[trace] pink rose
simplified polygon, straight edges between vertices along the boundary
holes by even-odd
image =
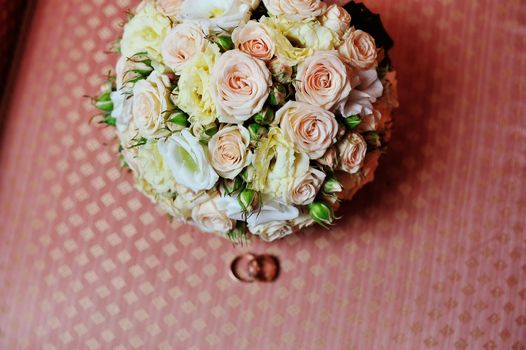
[[[348,173],[353,174],[357,173],[361,168],[366,155],[367,149],[367,143],[360,134],[356,133],[351,133],[343,140],[338,144],[339,164],[338,168]]]
[[[320,16],[324,11],[326,4],[320,0],[263,0],[264,5],[271,14],[277,16],[284,16],[295,21],[314,18]]]
[[[218,118],[221,123],[233,123],[238,124],[247,120],[257,113],[261,111],[269,95],[270,89],[272,82],[270,72],[263,62],[239,50],[231,50],[223,54],[216,63],[212,72],[212,81],[211,94],[217,109]]]
[[[309,57],[298,66],[297,79],[294,83],[296,90],[296,100],[319,106],[325,109],[330,110],[337,106],[347,98],[352,89],[350,77],[349,73],[345,65],[341,60],[337,51],[320,51]]]
[[[238,27],[233,31],[232,38],[236,48],[254,57],[265,61],[269,61],[273,58],[275,51],[275,45],[266,26],[256,21],[250,21],[243,25]]]
[[[249,148],[250,142],[250,134],[248,130],[242,126],[230,126],[222,129],[212,137],[208,144],[208,147],[211,159],[211,163],[214,168],[221,177],[229,179],[233,179],[240,174],[242,170],[252,162],[252,154]]]
[[[332,4],[327,10],[319,19],[321,24],[325,27],[331,30],[336,33],[341,38],[350,27],[351,17],[349,13],[342,7],[336,4]]]
[[[355,68],[363,70],[373,68],[375,67],[378,55],[374,38],[364,31],[351,29],[344,35],[343,42],[338,50],[349,65]]]
[[[313,203],[313,202],[325,180],[326,176],[322,171],[312,168],[310,168],[308,172],[303,176],[295,179],[291,185],[288,195],[288,199],[292,204],[304,206]]]
[[[333,113],[316,106],[301,102],[289,101],[276,114],[275,124],[279,123],[281,128],[290,140],[293,141],[298,150],[306,154],[312,159],[317,159],[323,156],[326,152],[336,141],[338,130],[338,125],[335,117]]]
[[[169,17],[177,15],[181,8],[184,0],[157,0],[156,2],[158,10],[164,15]]]
[[[198,53],[204,51],[207,44],[206,35],[202,27],[195,23],[190,22],[176,25],[167,36],[163,42],[161,49],[163,60],[166,65],[177,74],[181,74],[182,71],[187,63]]]

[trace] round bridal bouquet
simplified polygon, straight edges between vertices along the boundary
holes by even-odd
[[[238,243],[254,235],[266,241],[274,241],[315,223],[325,226],[333,224],[341,200],[348,200],[362,187],[373,179],[378,160],[390,138],[391,112],[397,105],[395,72],[391,68],[388,51],[393,45],[379,18],[363,5],[352,2],[343,7],[317,0],[144,0],[130,15],[117,46],[120,55],[115,72],[94,102],[102,112],[102,123],[116,127],[122,162],[134,174],[137,188],[174,219],[196,225],[201,231],[219,234]]]

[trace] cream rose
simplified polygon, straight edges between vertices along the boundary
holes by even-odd
[[[348,173],[353,174],[357,173],[361,168],[363,164],[366,154],[367,150],[367,143],[360,134],[356,133],[351,133],[344,139],[338,144],[339,164],[338,168]]]
[[[307,19],[311,19],[320,16],[324,11],[326,6],[323,1],[319,0],[262,0],[270,14],[277,16],[283,16],[296,21]]]
[[[338,51],[350,66],[362,70],[373,68],[376,66],[378,54],[374,38],[366,32],[359,30],[351,29],[344,35],[343,42],[339,48]]]
[[[234,220],[245,221],[247,222],[249,226],[254,227],[267,224],[276,221],[288,221],[297,219],[300,214],[298,208],[292,205],[288,205],[270,197],[264,196],[261,207],[259,211],[248,216],[243,210],[239,204],[237,198],[227,196],[220,199],[220,207],[225,208],[228,217]]]
[[[236,28],[232,35],[232,39],[236,47],[237,48],[253,57],[266,61],[270,61],[273,57],[275,52],[275,44],[271,37],[270,30],[265,25],[255,21],[248,21],[246,24]]]
[[[214,233],[225,235],[234,228],[234,224],[233,220],[229,218],[226,212],[220,202],[221,198],[218,194],[216,196],[203,203],[200,204],[194,207],[192,211],[192,217],[193,221],[199,229],[205,232]]]
[[[162,134],[165,119],[163,113],[171,108],[170,92],[168,88],[171,82],[167,76],[154,71],[146,80],[141,80],[135,84],[133,91],[133,104],[132,111],[135,124],[141,136],[148,138]]]
[[[294,233],[293,227],[289,223],[281,221],[274,221],[262,225],[256,226],[248,226],[249,230],[252,234],[260,236],[261,239],[266,242],[272,242],[281,239]]]
[[[198,21],[207,26],[212,30],[217,31],[229,31],[246,22],[250,19],[251,13],[251,7],[252,3],[245,0],[193,0],[189,1],[185,1],[180,10],[177,18],[183,21]]]
[[[293,182],[289,191],[289,201],[294,204],[304,206],[312,203],[316,197],[326,177],[325,173],[314,168],[310,168],[308,172],[302,177],[298,178]]]
[[[339,36],[337,37],[342,37],[350,27],[351,17],[349,13],[342,7],[336,4],[332,4],[327,10],[319,19],[320,23],[325,27],[331,30]]]
[[[176,16],[180,10],[184,2],[184,0],[156,0],[156,4],[158,9],[163,15],[171,17]]]
[[[177,74],[180,75],[187,63],[200,52],[204,52],[208,43],[205,31],[199,24],[190,22],[191,23],[182,23],[175,26],[167,36],[162,45],[162,49],[161,50],[164,63]]]
[[[263,106],[269,95],[269,88],[272,83],[270,72],[264,63],[239,50],[231,50],[223,54],[216,63],[213,69],[212,76],[211,94],[216,106],[219,121],[223,123],[241,123],[247,120],[255,114],[262,110]]]
[[[139,53],[146,51],[150,57],[159,62],[161,61],[161,57],[160,52],[162,43],[171,28],[171,24],[169,19],[158,12],[153,3],[149,2],[145,2],[144,4],[132,19],[125,25],[124,30],[123,37],[120,44],[122,56],[129,58]]]
[[[298,150],[306,154],[312,159],[317,159],[323,156],[327,150],[335,143],[338,132],[338,124],[334,114],[317,106],[310,105],[302,102],[288,101],[276,114],[275,123],[280,125],[282,131],[295,145]]]
[[[192,135],[188,129],[184,129],[181,133],[177,133],[165,140],[159,141],[159,150],[169,168],[170,168],[177,183],[190,189],[195,192],[199,191],[212,189],[218,181],[219,177],[210,164],[205,147]]]
[[[247,166],[252,162],[252,154],[249,148],[250,142],[250,134],[247,129],[240,125],[236,126],[225,127],[212,137],[208,144],[209,151],[212,165],[216,171],[222,178],[233,179]]]
[[[296,100],[319,106],[325,109],[330,110],[337,106],[347,98],[352,89],[349,74],[345,65],[341,60],[337,52],[333,50],[331,51],[320,51],[309,57],[302,63],[298,67],[296,81],[294,85],[296,89]]]

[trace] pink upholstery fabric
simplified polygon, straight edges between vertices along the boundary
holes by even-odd
[[[526,348],[526,97],[526,3],[521,0],[482,1],[408,0],[372,0],[366,3],[381,15],[396,42],[392,57],[398,71],[401,101],[391,148],[382,163],[376,180],[343,209],[344,219],[329,230],[314,229],[272,245],[257,243],[245,248],[234,248],[229,242],[202,234],[187,226],[173,226],[133,189],[131,177],[119,169],[112,132],[88,124],[93,111],[84,95],[93,94],[117,58],[104,53],[118,33],[129,0],[40,0],[0,144],[0,349],[503,349]],[[282,261],[283,272],[277,283],[245,285],[234,282],[228,275],[228,265],[234,256],[245,251],[276,253]]]

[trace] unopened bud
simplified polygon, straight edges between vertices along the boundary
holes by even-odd
[[[242,179],[247,183],[251,183],[253,181],[254,177],[254,170],[253,166],[249,166],[245,168],[241,174]]]
[[[283,105],[286,101],[288,95],[288,91],[287,89],[284,85],[278,84],[271,88],[269,99],[269,103],[273,106],[279,106]]]
[[[185,127],[189,124],[188,123],[189,116],[185,113],[181,111],[177,111],[170,116],[169,122],[178,126]]]
[[[113,103],[111,99],[111,92],[103,92],[95,101],[95,107],[100,110],[106,112],[112,112],[113,110]]]
[[[223,36],[218,36],[215,41],[222,51],[226,51],[234,49],[235,46],[230,36],[222,35]]]
[[[329,178],[325,183],[323,186],[323,192],[327,194],[329,194],[338,193],[343,191],[343,187],[342,185],[337,179],[333,178]]]
[[[370,132],[364,135],[363,135],[365,140],[367,143],[369,145],[375,148],[379,148],[382,146],[382,142],[381,138],[379,134],[375,132]]]
[[[322,202],[315,202],[309,205],[309,214],[314,221],[319,224],[323,226],[327,226],[332,224],[335,218],[333,210],[326,204]]]
[[[252,141],[258,141],[268,132],[267,128],[256,123],[251,123],[248,127]]]
[[[345,119],[344,122],[347,128],[351,130],[352,130],[358,127],[362,122],[362,118],[358,115],[353,115]]]
[[[293,72],[293,68],[285,63],[281,63],[279,59],[275,58],[269,63],[269,68],[275,80],[283,84],[287,84],[292,82]]]
[[[238,202],[241,207],[242,210],[247,213],[251,213],[258,210],[259,208],[259,196],[258,192],[252,190],[246,189],[240,193],[240,194],[238,198]]]
[[[226,193],[226,194],[230,195],[240,190],[243,186],[243,180],[239,177],[237,177],[233,179],[225,179],[223,182],[223,188]]]
[[[254,116],[254,118],[255,122],[261,125],[267,125],[271,124],[274,120],[275,115],[273,110],[271,108],[265,107],[265,108]]]

